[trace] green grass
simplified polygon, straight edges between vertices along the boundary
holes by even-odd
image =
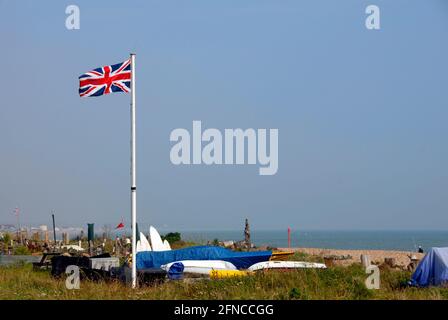
[[[26,246],[20,245],[21,246],[17,246],[14,250],[13,252],[14,254],[15,255],[30,255],[31,253]]]
[[[336,267],[325,270],[299,270],[287,272],[273,272],[259,273],[253,276],[218,280],[201,280],[193,282],[179,281],[170,281],[150,287],[142,287],[134,290],[120,283],[114,282],[110,283],[100,282],[82,281],[80,290],[66,290],[64,279],[57,280],[52,278],[47,271],[32,271],[31,265],[19,265],[8,267],[0,267],[0,300],[7,299],[175,299],[332,299],[448,299],[448,288],[409,288],[402,285],[411,276],[407,272],[388,270],[383,270],[381,274],[381,290],[367,290],[364,284],[366,277],[363,269],[358,264],[347,267]]]

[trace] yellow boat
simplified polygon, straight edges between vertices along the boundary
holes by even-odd
[[[294,254],[294,251],[274,251],[271,256],[270,261],[278,261],[285,260],[290,256]]]
[[[213,279],[219,279],[235,277],[242,277],[250,275],[252,272],[247,271],[233,270],[213,270],[211,271],[210,272],[210,278]]]

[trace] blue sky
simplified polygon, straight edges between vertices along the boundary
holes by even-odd
[[[124,94],[82,99],[78,97],[78,76],[91,69],[125,60],[130,52],[137,52],[138,215],[140,224],[153,224],[162,229],[185,230],[241,229],[247,216],[254,229],[283,229],[290,226],[296,229],[446,229],[448,225],[448,156],[447,147],[448,89],[448,4],[443,0],[418,1],[414,0],[274,1],[259,0],[229,1],[46,1],[4,1],[0,2],[0,59],[4,61],[0,105],[0,223],[14,223],[13,208],[20,205],[23,223],[50,224],[50,210],[55,209],[59,224],[78,226],[88,222],[116,224],[123,217],[129,222],[129,96]],[[191,129],[193,120],[201,120],[205,128],[279,128],[279,170],[275,176],[258,176],[258,166],[174,166],[170,161],[170,132],[177,127]],[[381,8],[381,30],[370,31],[365,28],[365,7],[374,3]],[[81,30],[70,31],[65,28],[65,7],[70,4],[77,4],[81,11]]]

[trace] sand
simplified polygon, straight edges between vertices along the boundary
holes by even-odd
[[[349,265],[353,263],[361,263],[361,254],[369,255],[372,263],[377,264],[384,263],[385,258],[394,258],[397,266],[407,267],[411,261],[409,257],[414,256],[419,260],[421,260],[425,254],[413,252],[400,251],[378,250],[347,250],[333,249],[311,248],[277,248],[282,251],[289,251],[302,252],[308,254],[322,257],[335,256],[342,259],[334,261],[338,264],[343,265]],[[349,255],[351,258],[346,259]]]

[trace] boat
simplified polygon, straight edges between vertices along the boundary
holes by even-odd
[[[157,230],[152,226],[150,226],[149,231],[149,235],[151,243],[152,249],[154,251],[166,251],[166,248]]]
[[[65,245],[61,246],[62,249],[71,250],[79,251],[83,251],[86,249],[84,249],[78,245]]]
[[[238,269],[246,269],[259,262],[268,261],[272,255],[272,251],[238,252],[216,246],[196,246],[180,249],[165,251],[156,251],[153,244],[153,251],[138,252],[136,261],[137,263],[137,269],[158,268],[163,265],[173,262],[187,260],[223,260],[231,263]]]
[[[163,241],[163,243],[166,251],[167,250],[171,250],[171,248],[169,242],[166,240]]]
[[[210,271],[209,275],[211,279],[218,279],[236,277],[243,277],[251,274],[253,273],[248,271],[234,270],[213,270],[211,271]]]
[[[183,272],[186,273],[202,274],[209,275],[211,271],[216,270],[237,270],[235,266],[231,263],[226,261],[220,260],[184,260],[180,261],[176,261],[161,266],[161,269],[167,271],[168,273],[173,264],[181,263],[183,266]]]
[[[142,245],[140,240],[138,240],[136,244],[136,251],[137,253],[146,251]]]
[[[253,265],[248,268],[249,271],[253,271],[273,269],[307,269],[311,268],[316,269],[326,269],[326,265],[322,263],[305,262],[299,261],[265,261],[263,262],[259,262]]]
[[[272,251],[272,255],[270,260],[284,260],[288,258],[290,256],[294,254],[294,251],[274,251],[273,253]]]
[[[151,251],[151,246],[148,240],[145,235],[141,232],[140,233],[140,241],[141,245],[144,250],[141,251]]]

